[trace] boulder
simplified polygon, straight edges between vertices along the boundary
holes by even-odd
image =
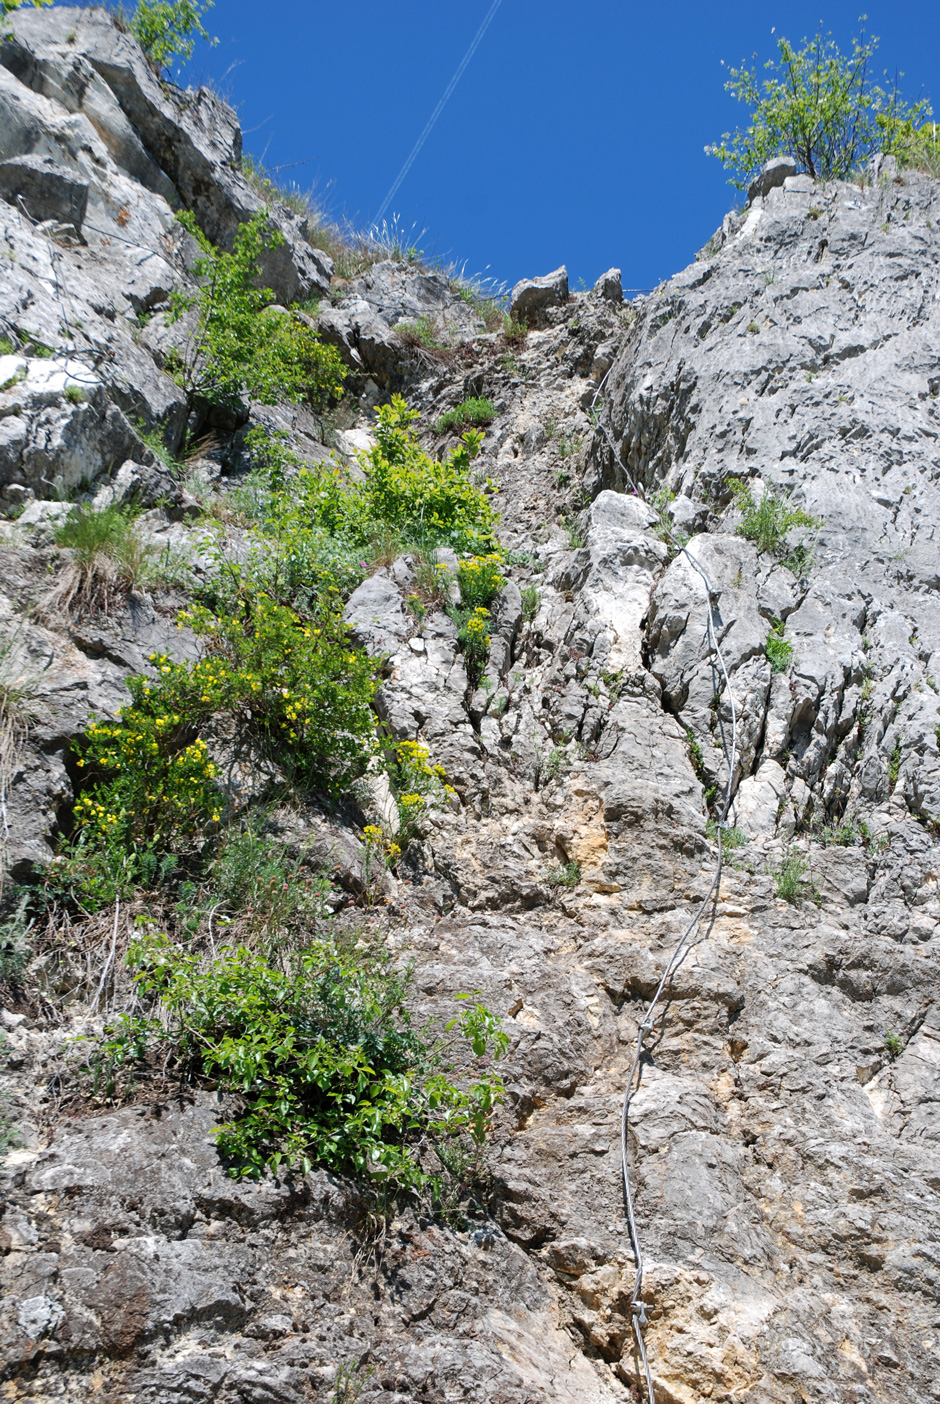
[[[563,266],[548,275],[518,282],[511,291],[510,316],[531,326],[537,323],[548,309],[564,305],[569,297],[567,269]]]
[[[596,297],[617,305],[621,304],[623,300],[623,294],[620,269],[612,268],[599,277],[593,290]]]
[[[776,157],[766,163],[750,185],[748,189],[748,202],[752,203],[759,197],[765,196],[771,189],[781,186],[787,178],[795,176],[797,172],[797,165],[790,157]]]

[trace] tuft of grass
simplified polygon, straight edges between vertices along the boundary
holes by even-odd
[[[434,426],[435,432],[444,433],[452,429],[463,429],[469,427],[483,427],[491,423],[496,418],[496,409],[488,399],[481,397],[472,397],[463,401],[452,410],[448,411],[437,420]]]
[[[772,872],[777,897],[792,904],[796,904],[814,894],[813,885],[806,879],[807,861],[800,853],[790,852],[786,856],[780,866]]]
[[[123,603],[129,591],[154,579],[154,551],[141,538],[135,526],[133,513],[122,506],[112,505],[100,511],[84,506],[75,507],[56,534],[57,544],[71,552],[72,558],[60,581],[45,599],[46,611],[75,616],[98,613],[108,614]]]
[[[724,850],[730,852],[735,851],[747,845],[749,841],[747,835],[740,829],[736,827],[726,827],[721,830],[722,844]],[[711,819],[707,821],[706,830],[707,836],[713,840],[717,840],[719,826],[716,820]]]
[[[896,1059],[904,1050],[904,1042],[900,1035],[891,1031],[886,1031],[884,1039],[884,1047],[887,1054],[892,1060]]]
[[[83,403],[83,393],[81,387],[77,385],[69,385],[65,388],[64,397],[67,402],[73,405],[77,405]]]
[[[514,318],[510,315],[503,317],[501,329],[503,338],[508,346],[521,347],[525,342],[529,329],[525,322]]]
[[[412,322],[401,322],[395,326],[394,331],[401,344],[411,349],[423,351],[437,356],[449,349],[447,344],[440,336],[431,319],[425,315]]]
[[[520,592],[522,601],[523,617],[526,622],[533,622],[539,610],[541,599],[540,593],[537,587],[531,583],[523,586]]]
[[[772,628],[767,638],[765,648],[767,658],[770,664],[772,675],[786,672],[791,665],[794,657],[794,648],[791,642],[784,638],[785,622],[781,621]]]
[[[545,881],[551,887],[561,887],[574,888],[581,882],[581,868],[579,862],[571,861],[567,863],[556,865],[546,872]]]

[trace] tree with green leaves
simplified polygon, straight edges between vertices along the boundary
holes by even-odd
[[[135,11],[127,23],[128,30],[140,44],[156,70],[161,74],[176,58],[185,63],[191,58],[196,38],[200,37],[212,45],[218,42],[207,33],[202,21],[203,15],[214,5],[214,0],[138,0]],[[50,0],[31,0],[32,3],[50,3]],[[1,0],[6,4],[11,0]]]
[[[341,395],[346,371],[335,349],[321,344],[315,331],[296,315],[272,308],[273,291],[258,285],[262,253],[284,243],[283,235],[272,225],[265,209],[240,226],[231,253],[214,247],[188,211],[178,215],[180,222],[199,245],[201,253],[193,268],[199,287],[195,292],[176,291],[172,296],[169,320],[173,323],[194,310],[195,328],[184,351],[170,367],[187,395],[191,410],[199,400],[238,412],[246,397],[264,404],[307,399],[317,409]]]
[[[766,161],[776,156],[791,156],[802,170],[819,180],[847,178],[860,164],[878,152],[901,154],[918,125],[931,113],[926,101],[907,104],[899,90],[900,73],[892,80],[885,74],[885,87],[874,81],[872,69],[878,39],[853,39],[851,54],[842,54],[830,35],[820,32],[796,49],[784,36],[777,39],[778,57],[764,64],[767,75],[762,81],[758,67],[732,69],[725,89],[750,108],[751,122],[704,149],[731,171],[730,183],[744,190]]]

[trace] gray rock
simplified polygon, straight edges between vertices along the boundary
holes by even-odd
[[[767,195],[769,191],[782,185],[788,178],[797,175],[797,165],[791,158],[780,156],[767,161],[749,187],[747,195],[749,204],[753,204],[756,199]]]
[[[623,300],[623,293],[621,279],[621,269],[612,268],[600,276],[594,286],[594,295],[619,307]]]
[[[567,269],[563,266],[554,272],[544,276],[518,282],[513,288],[510,301],[510,316],[530,325],[537,324],[546,310],[551,308],[566,305],[569,295]]]
[[[37,223],[47,220],[61,221],[80,230],[84,220],[88,201],[89,185],[55,162],[52,157],[37,154],[20,156],[0,162],[0,197],[25,210],[31,219]]]

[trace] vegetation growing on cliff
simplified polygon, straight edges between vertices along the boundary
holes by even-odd
[[[720,142],[705,148],[731,172],[730,183],[744,190],[766,161],[776,156],[790,156],[816,180],[845,179],[876,152],[902,154],[931,110],[924,100],[911,104],[902,97],[898,80],[885,76],[884,87],[874,81],[873,65],[878,39],[854,39],[850,54],[842,54],[830,35],[820,32],[797,48],[782,36],[777,40],[778,58],[763,65],[767,76],[762,79],[758,67],[732,68],[725,89],[749,108],[749,125],[724,134]]]

